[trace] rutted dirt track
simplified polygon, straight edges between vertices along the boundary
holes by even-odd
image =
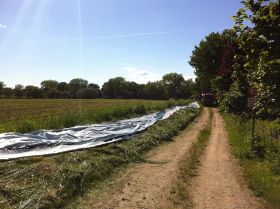
[[[252,192],[247,188],[245,183],[241,176],[241,171],[236,161],[230,153],[230,147],[228,143],[228,136],[225,130],[224,123],[219,113],[214,108],[214,115],[212,125],[212,131],[209,143],[201,160],[201,165],[198,170],[198,176],[192,179],[192,186],[189,188],[194,208],[201,209],[207,208],[220,209],[251,209],[264,208],[258,199],[253,196]]]
[[[137,209],[142,208],[148,209],[157,208],[170,194],[170,190],[172,183],[176,177],[176,172],[178,169],[178,164],[188,151],[194,141],[195,142],[198,134],[206,125],[208,121],[208,111],[205,109],[201,115],[197,118],[195,120],[190,127],[183,131],[184,132],[174,139],[174,142],[161,146],[149,153],[148,158],[150,160],[164,163],[150,164],[142,164],[127,170],[125,174],[121,176],[119,181],[123,183],[117,186],[99,199],[90,201],[86,206],[84,205],[79,208],[106,209]]]
[[[165,200],[170,197],[170,191],[175,180],[179,167],[179,163],[187,154],[191,144],[195,142],[198,134],[206,125],[208,120],[208,112],[205,108],[203,112],[192,125],[179,136],[173,142],[155,149],[148,155],[148,159],[153,161],[164,162],[156,164],[142,164],[127,170],[120,178],[117,182],[122,182],[115,185],[99,198],[90,200],[85,206],[85,202],[81,208],[116,209],[151,209],[161,207],[165,208],[164,204]],[[202,209],[206,208],[219,209],[231,209],[236,208],[241,209],[249,209],[262,208],[260,201],[256,199],[243,181],[240,174],[240,169],[230,153],[230,148],[227,141],[227,136],[222,119],[216,109],[214,113],[212,132],[209,143],[202,158],[201,165],[198,170],[198,176],[192,179],[190,187],[185,189],[189,189],[194,208]],[[167,204],[166,208],[170,208]]]

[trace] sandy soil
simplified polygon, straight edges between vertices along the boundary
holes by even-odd
[[[109,186],[101,194],[97,199],[93,194],[88,201],[82,201],[80,208],[87,209],[143,209],[166,208],[173,208],[169,203],[170,193],[172,186],[176,179],[180,163],[180,161],[186,157],[191,146],[196,140],[198,134],[206,125],[208,121],[208,112],[205,108],[202,113],[182,134],[175,138],[174,142],[161,146],[155,149],[148,154],[148,159],[160,163],[152,164],[142,164],[134,166],[128,169],[121,175],[113,179]],[[208,208],[215,209],[256,209],[263,208],[261,201],[257,199],[247,187],[241,175],[242,172],[235,159],[232,157],[228,143],[228,137],[224,127],[223,120],[215,108],[214,111],[214,117],[212,123],[212,132],[209,143],[201,160],[201,165],[198,169],[198,176],[192,178],[188,188],[190,195],[190,199],[186,201],[192,201],[194,209],[204,209]]]
[[[253,196],[252,192],[247,188],[245,183],[241,176],[241,170],[236,161],[231,154],[227,133],[225,130],[224,123],[219,113],[214,108],[214,116],[212,124],[212,132],[209,143],[201,160],[201,165],[198,170],[198,176],[193,178],[191,182],[191,187],[189,187],[190,192],[193,203],[193,207],[196,209],[204,209],[208,208],[215,209],[251,209],[264,208],[259,200]]]
[[[195,119],[191,126],[184,131],[177,137],[175,138],[174,142],[158,147],[148,154],[148,159],[154,161],[162,163],[150,164],[143,164],[133,167],[123,174],[116,182],[122,182],[121,185],[116,186],[106,193],[101,195],[101,198],[93,199],[88,203],[84,204],[81,208],[104,209],[112,209],[110,208],[119,209],[142,209],[146,208],[148,209],[157,208],[170,194],[170,189],[175,178],[178,168],[178,164],[188,151],[194,141],[195,143],[198,133],[206,126],[208,119],[208,111],[205,109],[199,117]]]

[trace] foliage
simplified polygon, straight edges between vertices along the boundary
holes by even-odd
[[[239,34],[239,47],[245,54],[244,67],[248,73],[247,77],[249,85],[257,90],[257,100],[255,108],[260,116],[268,118],[276,118],[280,116],[280,51],[280,8],[279,1],[267,0],[246,0],[242,2],[245,8],[241,8],[234,17],[235,23],[234,30]],[[244,24],[249,22],[251,24]]]
[[[154,82],[148,82],[145,86],[144,84],[140,90],[139,95],[141,98],[150,99],[167,99],[167,92],[162,81],[158,81]]]
[[[83,88],[87,88],[88,84],[88,81],[80,78],[76,78],[74,79],[73,79],[69,82],[68,87],[68,89],[72,97],[72,98],[76,98],[76,94],[78,90]]]
[[[191,66],[195,68],[195,73],[197,77],[196,81],[200,87],[201,92],[209,92],[213,91],[211,87],[211,82],[215,77],[218,73],[218,70],[222,62],[223,55],[227,47],[235,43],[236,35],[232,30],[225,30],[221,33],[210,33],[205,39],[200,42],[198,46],[196,46],[192,53],[189,63]]]
[[[280,122],[271,122],[259,120],[256,121],[256,140],[252,140],[251,130],[252,124],[252,120],[245,120],[238,116],[234,116],[224,113],[223,115],[229,135],[230,143],[232,147],[234,155],[240,158],[244,171],[245,177],[251,189],[259,196],[263,197],[267,202],[272,204],[272,208],[279,208],[280,202],[280,143],[279,139],[273,138],[271,135],[271,130],[275,129],[280,130]]]
[[[29,85],[30,86],[26,86],[25,89],[25,94],[26,98],[41,98],[43,93],[39,88],[35,86]]]
[[[245,87],[244,89],[244,83],[239,81],[240,80],[235,80],[233,84],[231,86],[228,92],[224,93],[223,99],[222,103],[226,111],[229,112],[237,114],[240,114],[246,111],[247,103],[247,92]]]
[[[57,81],[53,80],[45,80],[41,82],[41,88],[43,92],[47,92],[54,89],[57,89],[59,83]]]
[[[0,81],[0,94],[5,85],[4,82]]]
[[[103,94],[105,98],[126,98],[129,93],[127,89],[126,90],[127,83],[125,79],[121,77],[118,77],[110,79],[108,81],[103,84],[102,89]]]
[[[181,74],[174,73],[171,73],[164,75],[162,80],[167,92],[168,97],[171,98],[177,99],[182,98],[185,96],[185,90],[186,82],[184,78]]]
[[[101,92],[99,88],[82,88],[84,89],[79,89],[76,94],[76,97],[82,99],[92,99],[101,98]]]
[[[20,84],[17,84],[13,90],[14,91],[14,95],[18,98],[20,98],[24,96],[24,86]]]
[[[101,89],[98,84],[90,83],[86,80],[79,78],[72,79],[69,83],[52,80],[45,80],[41,82],[41,88],[33,86],[28,86],[25,89],[21,84],[16,85],[14,89],[8,88],[4,88],[4,82],[0,83],[0,98],[39,98],[62,99],[83,99],[104,98],[127,99],[159,99],[159,100],[175,98],[176,99],[190,98],[196,94],[195,85],[191,80],[185,80],[182,75],[175,73],[171,73],[166,75],[165,75],[163,80],[154,82],[150,82],[147,84],[139,84],[135,82],[126,81],[123,77],[118,77],[110,79],[104,83]]]

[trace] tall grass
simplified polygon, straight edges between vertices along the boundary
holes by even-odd
[[[98,184],[114,174],[121,168],[126,166],[131,163],[145,162],[144,153],[164,142],[168,142],[191,122],[201,110],[181,110],[169,118],[159,122],[152,126],[146,131],[142,133],[130,140],[101,147],[78,151],[71,152],[48,157],[35,157],[0,163],[0,208],[17,208],[26,209],[43,208],[45,209],[62,208],[84,194],[89,188],[93,188]]]
[[[280,208],[280,141],[271,137],[270,130],[270,126],[271,122],[265,121],[256,121],[256,130],[255,139],[253,140],[251,135],[252,125],[252,121],[250,120],[244,119],[238,116],[234,116],[229,114],[223,113],[223,117],[226,123],[226,127],[229,133],[229,137],[234,155],[240,159],[242,167],[244,168],[244,175],[250,187],[256,195],[264,198],[267,202],[271,204],[274,209]]]
[[[176,105],[186,105],[190,100],[181,100],[177,101],[173,100],[162,101],[140,100],[109,100],[105,99],[89,100],[9,100],[1,99],[0,102],[0,133],[7,132],[29,132],[42,129],[57,129],[70,127],[78,125],[97,123],[108,121],[112,121],[146,114]]]

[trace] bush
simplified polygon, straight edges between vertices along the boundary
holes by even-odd
[[[223,102],[224,107],[227,112],[241,114],[239,113],[243,113],[246,109],[246,105],[247,99],[246,95],[239,91],[235,91],[231,90],[232,91],[227,92],[224,97]]]

